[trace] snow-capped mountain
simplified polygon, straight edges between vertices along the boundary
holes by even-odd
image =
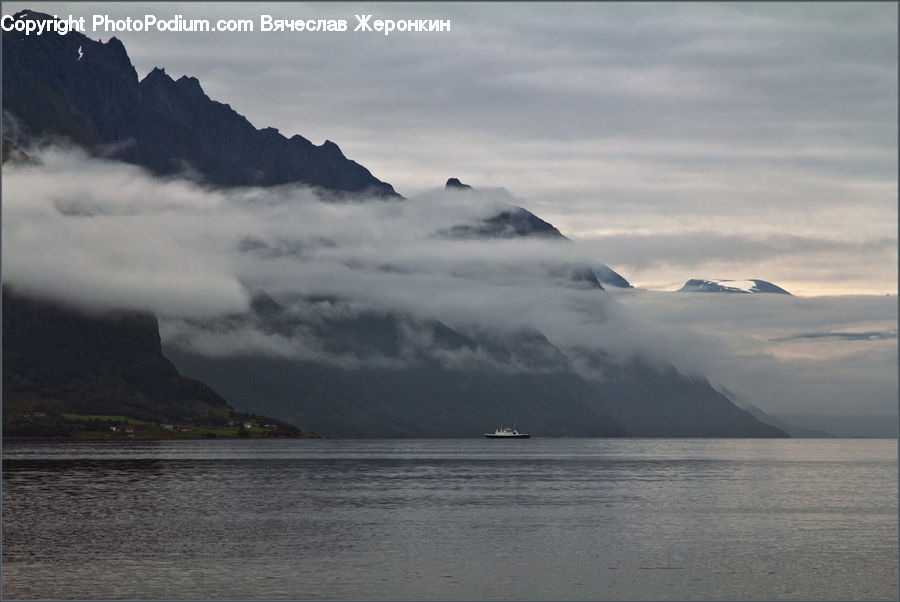
[[[769,282],[757,279],[741,280],[734,280],[716,279],[712,280],[696,279],[690,279],[685,284],[678,292],[713,292],[736,293],[774,293],[790,295],[789,292]]]

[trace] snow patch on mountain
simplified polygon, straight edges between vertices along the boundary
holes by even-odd
[[[715,279],[711,280],[697,279],[690,279],[685,284],[678,292],[714,292],[737,293],[773,293],[790,295],[789,292],[767,281],[755,279],[743,280],[737,280]]]

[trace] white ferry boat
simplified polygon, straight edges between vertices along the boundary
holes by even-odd
[[[509,427],[502,427],[497,429],[496,429],[494,433],[486,433],[484,437],[491,438],[529,438],[531,434],[521,433],[514,429]]]

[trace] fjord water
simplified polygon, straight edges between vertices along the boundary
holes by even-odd
[[[251,440],[91,443],[3,443],[3,598],[309,599],[896,599],[898,594],[897,440],[754,440],[534,439],[526,440]]]

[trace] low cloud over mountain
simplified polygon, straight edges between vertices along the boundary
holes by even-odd
[[[833,393],[852,390],[859,378],[868,379],[867,394],[857,398],[857,409],[871,413],[888,411],[883,401],[897,383],[877,368],[889,366],[896,353],[864,340],[868,361],[845,370],[846,358],[780,355],[785,343],[759,340],[759,332],[771,332],[767,339],[846,321],[867,322],[890,319],[891,298],[807,300],[784,296],[694,296],[620,289],[614,295],[573,277],[579,266],[597,262],[593,245],[542,238],[449,239],[440,233],[461,224],[478,224],[517,202],[501,190],[433,191],[402,202],[333,202],[302,186],[210,190],[190,181],[159,178],[132,166],[53,147],[28,150],[38,163],[5,166],[3,242],[5,278],[27,294],[65,299],[88,309],[142,309],[160,316],[164,345],[204,358],[250,355],[354,369],[399,369],[435,363],[448,369],[480,366],[513,374],[535,369],[517,358],[475,345],[435,345],[434,325],[441,324],[459,334],[483,341],[485,332],[511,337],[534,331],[567,356],[570,365],[544,363],[545,370],[570,370],[603,383],[606,376],[583,353],[600,353],[615,365],[625,366],[636,353],[660,365],[671,364],[688,374],[701,373],[744,393],[755,382],[752,400],[763,408],[829,413],[843,406]],[[385,355],[383,346],[358,343],[340,348],[320,325],[347,320],[407,315],[408,327],[397,326],[399,351]],[[261,310],[250,306],[263,291],[297,327],[280,331],[271,320],[241,319]]]
[[[896,373],[882,369],[897,356],[879,340],[855,340],[852,352],[804,347],[803,333],[889,331],[895,305],[891,299],[805,300],[784,295],[680,295],[642,292],[605,265],[639,265],[678,240],[647,238],[641,249],[611,251],[617,237],[573,242],[503,189],[467,186],[456,180],[405,199],[327,142],[317,147],[298,136],[287,139],[271,129],[258,130],[228,106],[209,99],[191,76],[173,80],[158,69],[139,82],[120,42],[100,44],[75,33],[38,42],[4,33],[4,82],[17,92],[4,98],[4,122],[13,126],[14,140],[4,143],[3,276],[23,295],[63,300],[86,311],[139,310],[159,316],[164,349],[180,368],[211,383],[229,402],[348,435],[410,435],[430,423],[428,434],[461,436],[503,417],[496,412],[520,411],[552,434],[602,434],[767,436],[783,434],[739,410],[707,383],[707,377],[740,392],[765,409],[837,414],[861,379],[867,379],[867,393],[855,396],[856,410],[871,416],[895,415]],[[42,77],[55,83],[47,90],[37,84]]]

